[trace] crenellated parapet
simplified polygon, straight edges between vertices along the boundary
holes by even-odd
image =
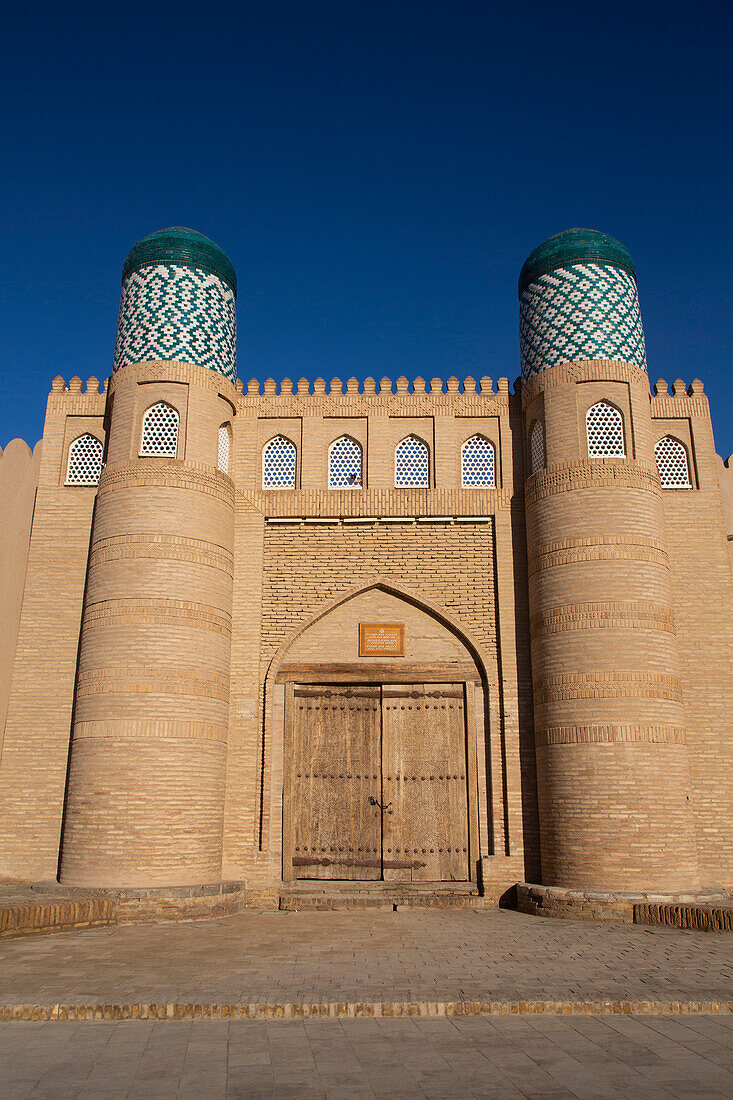
[[[57,376],[53,381],[49,395],[47,410],[68,415],[103,415],[105,410],[106,396],[105,384],[94,376],[90,376],[84,385],[81,378],[77,376],[72,377],[67,384],[61,376]]]
[[[661,378],[653,385],[651,401],[651,414],[653,419],[696,416],[701,417],[709,416],[709,405],[702,381],[695,379],[688,385],[681,379],[675,380],[672,384],[672,393],[669,392],[669,385],[665,379]]]
[[[279,384],[270,377],[262,384],[256,379],[250,379],[245,388],[242,382],[237,382],[240,408],[244,415],[266,415],[297,416],[374,414],[391,415],[497,415],[510,407],[510,387],[508,378],[500,378],[496,386],[490,377],[482,377],[479,381],[469,376],[461,382],[457,377],[425,379],[418,377],[411,382],[402,375],[396,381],[386,377],[377,380],[368,376],[361,384],[354,376],[345,381],[335,376],[328,385],[324,378],[291,380],[285,377]]]

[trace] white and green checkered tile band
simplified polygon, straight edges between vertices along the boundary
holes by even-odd
[[[525,382],[540,371],[560,363],[576,360],[612,359],[633,363],[646,371],[646,354],[636,284],[629,273],[618,267],[588,263],[559,268],[540,276],[523,289],[520,298],[520,341],[522,378]]]
[[[215,371],[233,380],[236,366],[236,325],[235,296],[229,285],[215,275],[198,268],[169,263],[161,263],[142,267],[130,273],[123,283],[113,366],[114,372],[127,364],[148,360],[174,360],[190,362]]]

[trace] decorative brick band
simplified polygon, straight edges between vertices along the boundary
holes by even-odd
[[[71,393],[67,391],[57,392],[52,391],[49,395],[47,410],[66,415],[80,415],[100,418],[99,430],[103,430],[103,422],[106,400],[106,394],[82,393]]]
[[[682,691],[679,679],[672,675],[627,671],[590,671],[592,672],[548,676],[535,682],[534,691],[536,705],[579,699],[617,698],[648,698],[663,699],[678,702],[682,702]]]
[[[77,698],[107,694],[150,694],[183,695],[212,698],[227,702],[229,698],[229,680],[218,674],[203,674],[196,669],[162,668],[139,666],[121,666],[86,670],[79,673],[77,681]]]
[[[212,369],[182,360],[163,361],[159,360],[144,360],[136,363],[130,363],[125,366],[125,373],[122,377],[118,372],[113,373],[109,381],[109,389],[112,394],[123,379],[126,385],[133,379],[138,383],[163,382],[176,381],[204,387],[220,394],[231,402],[236,401],[235,381]]]
[[[156,719],[152,720],[146,718],[141,720],[121,719],[107,719],[100,721],[91,721],[77,722],[74,727],[73,736],[75,741],[88,738],[115,740],[139,740],[144,741],[167,738],[201,740],[220,742],[226,744],[228,737],[228,726],[220,724],[190,721]]]
[[[0,1005],[0,1020],[34,1022],[73,1020],[180,1020],[200,1018],[266,1020],[416,1017],[452,1017],[502,1015],[600,1016],[613,1015],[641,1016],[702,1015],[733,1015],[733,1000],[631,1000],[621,999],[589,1001],[518,1000],[514,1001],[320,1002],[243,1003],[179,1002],[96,1004],[24,1004]]]
[[[531,629],[535,634],[544,635],[583,629],[615,628],[652,629],[675,633],[675,623],[671,610],[663,606],[641,601],[605,601],[559,605],[533,615],[531,619]]]
[[[662,495],[658,471],[645,463],[631,459],[609,458],[604,460],[588,459],[573,463],[558,464],[529,476],[525,485],[525,499],[528,506],[548,497],[580,489],[616,486],[620,488],[639,489]]]
[[[648,391],[648,376],[644,370],[632,363],[616,360],[600,359],[596,360],[577,360],[561,363],[536,373],[522,385],[522,404],[525,408],[539,393],[565,384],[596,380],[601,381],[616,381],[641,384]]]
[[[207,604],[183,600],[160,598],[102,600],[88,605],[84,614],[84,626],[136,625],[140,624],[173,625],[212,631],[227,636],[231,636],[231,616],[217,608]]]
[[[553,745],[638,742],[672,744],[685,744],[685,731],[683,727],[667,726],[605,725],[565,725],[536,729],[535,738],[537,747]]]
[[[669,567],[669,560],[666,548],[661,541],[641,536],[608,536],[604,537],[557,540],[541,544],[534,548],[530,546],[528,572],[530,576],[539,571],[557,566],[593,561],[644,561]]]
[[[320,490],[254,491],[236,494],[252,508],[268,517],[319,517],[338,518],[343,516],[392,517],[404,516],[409,518],[433,516],[444,517],[479,516],[491,516],[495,511],[509,507],[512,495],[508,489],[468,488],[464,489],[392,488],[388,489],[344,490]]]
[[[233,554],[223,546],[207,541],[179,536],[143,533],[114,536],[100,539],[94,542],[90,552],[89,563],[90,568],[110,561],[146,559],[150,560],[183,561],[218,569],[233,576]]]
[[[165,488],[191,490],[216,498],[233,507],[234,503],[234,484],[229,477],[213,467],[199,463],[183,462],[176,459],[158,457],[138,459],[134,462],[110,463],[102,472],[99,483],[98,500],[113,489],[137,487],[148,488]]]
[[[507,414],[512,400],[506,379],[499,380],[499,392],[458,392],[456,379],[456,392],[406,393],[394,393],[385,391],[378,393],[340,393],[320,391],[300,394],[270,394],[246,393],[239,398],[239,415],[254,417],[344,417],[376,415],[387,416],[431,417],[436,414],[453,415],[465,417],[500,417]]]
[[[0,937],[14,937],[53,930],[69,930],[104,926],[115,922],[114,902],[106,899],[97,898],[76,901],[62,900],[55,904],[40,904],[32,903],[13,905],[0,905]],[[4,1018],[0,1012],[0,1018]]]
[[[634,905],[634,915],[635,923],[706,931],[733,932],[733,907],[714,906],[706,907],[673,903],[653,903],[647,902]]]
[[[653,396],[651,402],[651,419],[672,419],[696,417],[708,418],[709,414],[709,405],[707,397],[703,394],[695,395],[690,395],[661,396]]]

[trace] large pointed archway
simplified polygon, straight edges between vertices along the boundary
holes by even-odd
[[[427,606],[423,600],[390,581],[381,578],[349,592],[323,608],[297,630],[272,661],[267,680],[267,699],[273,737],[273,775],[281,774],[282,881],[439,883],[475,883],[479,853],[477,748],[483,742],[486,680],[479,649],[447,612]],[[398,629],[404,643],[388,654],[364,648],[364,627],[377,632]]]

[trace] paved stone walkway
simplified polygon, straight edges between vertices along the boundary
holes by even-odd
[[[270,1022],[231,1021],[9,1024],[0,1027],[0,1093],[5,1100],[28,1098],[109,1100],[213,1100],[252,1097],[324,1097],[335,1100],[366,1097],[435,1098],[582,1098],[729,1098],[733,1093],[733,1018],[690,1017],[680,1021],[668,1018],[480,1018],[473,1019]]]
[[[0,941],[0,1004],[53,1004],[187,1001],[194,1002],[437,1001],[540,1000],[733,1000],[733,940],[730,935],[534,917],[502,910],[454,911],[407,910],[395,912],[248,912],[211,922],[121,926]]]

